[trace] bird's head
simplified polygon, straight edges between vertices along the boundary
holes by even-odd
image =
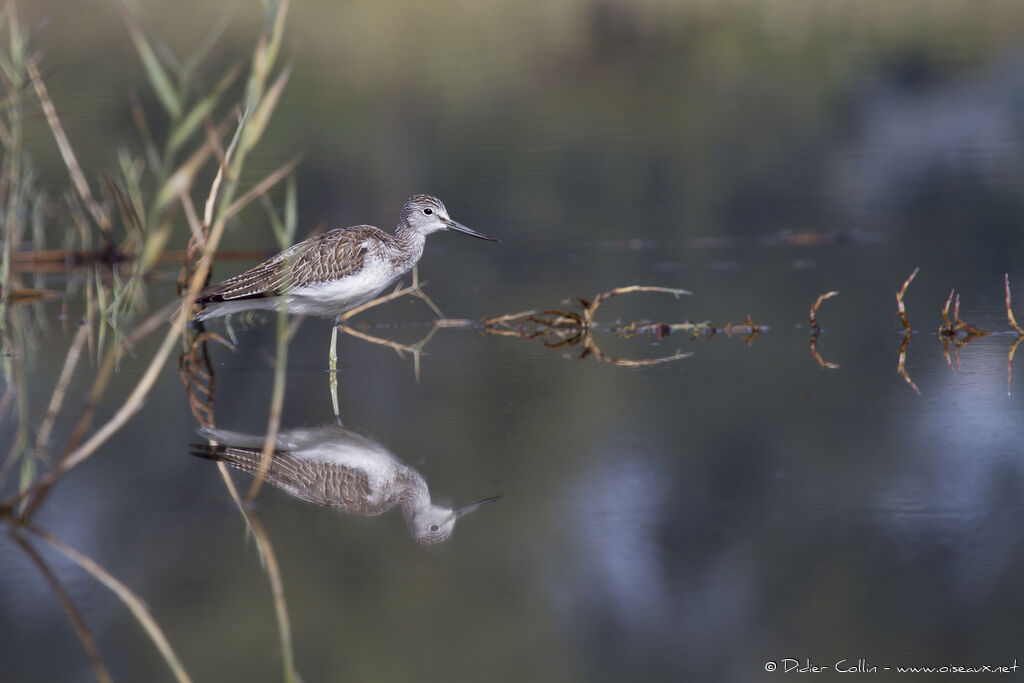
[[[490,241],[498,241],[497,239],[475,231],[451,219],[445,206],[441,200],[431,195],[418,194],[411,197],[403,206],[400,224],[416,232],[425,236],[441,230],[454,230],[471,236]]]
[[[502,496],[498,495],[457,509],[431,504],[413,513],[407,520],[410,532],[419,543],[429,545],[439,543],[448,539],[454,528],[457,519],[489,503],[499,500]]]

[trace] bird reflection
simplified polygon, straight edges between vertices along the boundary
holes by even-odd
[[[399,506],[411,534],[420,544],[432,544],[444,541],[451,535],[457,519],[501,498],[497,495],[457,509],[432,503],[428,487],[422,476],[375,441],[338,425],[333,424],[315,428],[290,430],[279,434],[266,478],[269,483],[299,498],[315,504],[365,516],[375,516]],[[218,445],[196,444],[190,445],[190,454],[200,457],[223,462],[252,475],[259,470],[264,437],[225,430],[202,427],[198,431],[203,437],[216,441]]]

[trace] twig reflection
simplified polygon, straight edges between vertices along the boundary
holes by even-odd
[[[817,320],[817,312],[822,303],[828,299],[838,295],[839,291],[830,291],[819,296],[811,305],[809,313],[809,320],[811,327],[811,337],[809,345],[812,356],[822,368],[831,369],[837,369],[840,367],[838,363],[828,362],[823,359],[817,348],[817,341],[821,331],[820,327]]]
[[[899,349],[897,372],[917,394],[921,393],[918,387],[911,379],[906,369],[906,362],[907,352],[911,338],[912,333],[912,329],[906,314],[906,310],[904,302],[904,297],[909,285],[919,272],[919,266],[915,268],[897,292],[896,296],[898,307],[898,316],[903,327],[904,333]]]
[[[1013,313],[1011,305],[1011,295],[1008,277],[1008,273],[1004,274],[1005,296],[1005,303],[1008,320],[1012,328],[1017,334],[1017,336],[1011,345],[1008,353],[1007,364],[1007,394],[1010,394],[1012,371],[1012,363],[1017,348],[1024,336],[1024,330],[1017,322]]]

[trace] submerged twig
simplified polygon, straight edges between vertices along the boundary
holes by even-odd
[[[943,324],[938,331],[938,335],[943,338],[953,338],[963,331],[965,338],[961,341],[961,345],[977,337],[986,336],[991,333],[975,327],[963,321],[960,317],[960,299],[959,294],[955,294],[955,289],[952,289],[941,313],[943,320]],[[949,316],[950,302],[954,302],[954,309],[952,322]]]
[[[937,334],[943,342],[943,353],[948,366],[952,371],[957,372],[960,366],[959,349],[976,338],[986,336],[991,333],[975,327],[963,321],[960,317],[960,298],[953,288],[941,312],[943,323],[938,330]],[[949,308],[952,301],[954,306],[953,319],[949,318]],[[955,358],[955,366],[949,355],[951,345],[953,347]]]

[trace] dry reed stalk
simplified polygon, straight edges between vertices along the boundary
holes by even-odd
[[[916,267],[905,281],[896,295],[898,306],[898,315],[906,333],[911,333],[911,327],[907,318],[904,302],[904,295],[909,285],[919,272],[919,267]]]
[[[587,302],[581,298],[580,301],[584,308],[583,316],[586,321],[592,323],[597,309],[602,302],[609,298],[622,294],[640,292],[658,292],[671,294],[677,298],[682,295],[692,295],[692,292],[682,289],[653,286],[632,285],[630,286],[618,287],[606,292],[597,295],[592,302]]]
[[[29,57],[25,62],[25,68],[31,80],[49,126],[53,134],[64,163],[68,170],[77,194],[90,213],[97,227],[102,231],[108,242],[112,242],[111,228],[109,216],[95,200],[60,121],[45,84],[41,77],[34,57]]]
[[[817,310],[824,301],[838,295],[839,291],[830,291],[819,296],[811,305],[809,315],[809,321],[812,327],[812,331],[816,336],[820,331],[820,327],[817,321]]]
[[[1008,273],[1004,274],[1005,294],[1005,302],[1008,320],[1011,326],[1017,333],[1019,337],[1024,336],[1024,331],[1017,322],[1013,313],[1011,306],[1011,297]]]
[[[45,457],[46,445],[58,414],[61,408],[72,375],[78,363],[82,347],[88,334],[88,326],[80,325],[70,347],[46,412],[37,434],[35,452],[37,457],[42,459]]]

